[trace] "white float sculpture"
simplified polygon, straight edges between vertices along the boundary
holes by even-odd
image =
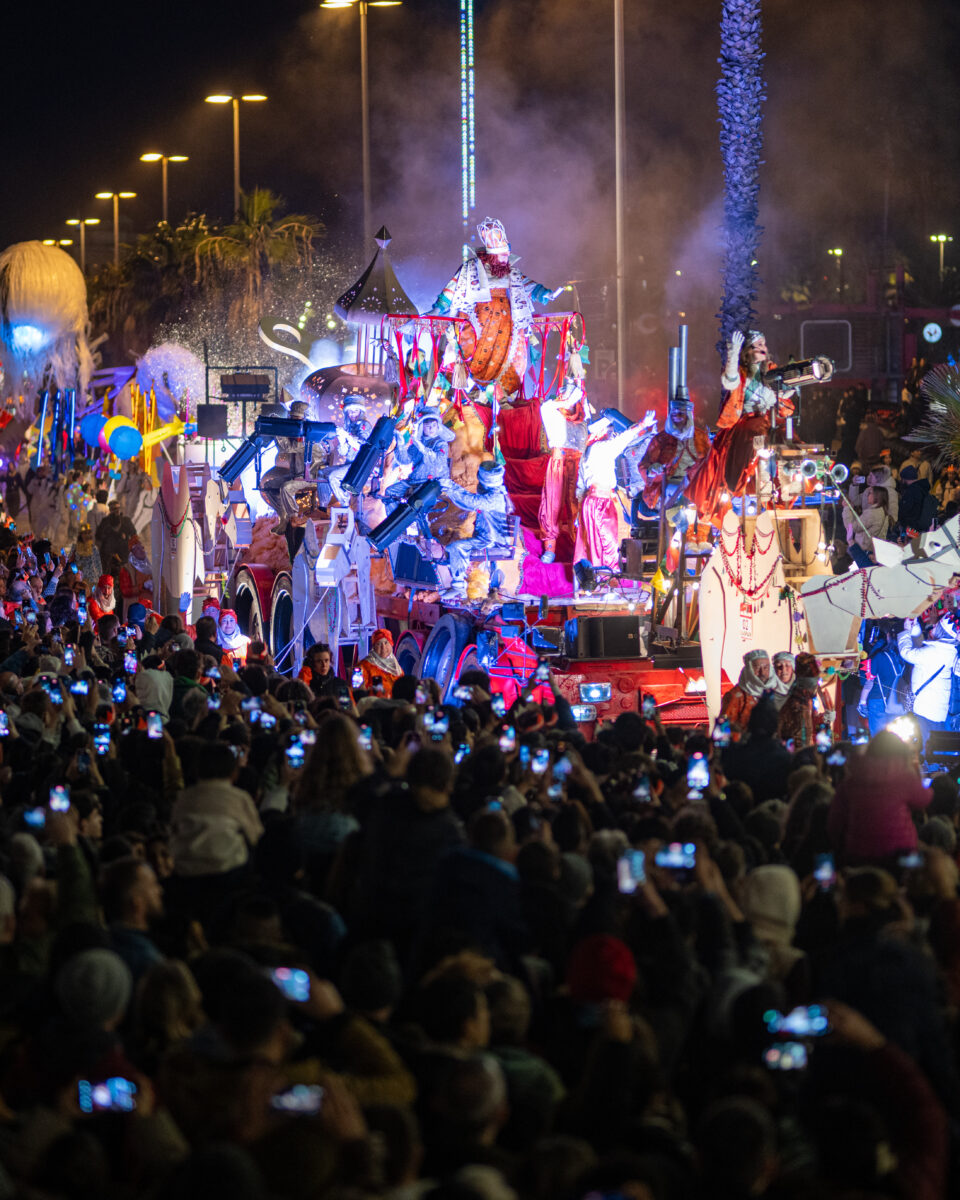
[[[4,393],[31,406],[35,392],[44,387],[75,388],[82,394],[88,386],[94,363],[88,336],[89,324],[85,277],[73,259],[61,248],[31,241],[12,244],[0,254],[0,354],[4,369]]]
[[[187,615],[191,607],[196,583],[203,584],[205,574],[203,532],[201,525],[193,517],[188,469],[163,462],[160,490],[152,513],[151,536],[151,555],[155,603],[160,613],[180,612]]]
[[[873,546],[881,564],[863,569],[856,569],[835,577],[810,579],[802,587],[800,593],[812,650],[819,655],[841,655],[856,652],[861,620],[888,616],[904,619],[922,613],[960,573],[960,516],[955,516],[938,529],[923,534],[909,546],[901,548],[876,539]]]
[[[717,544],[701,575],[699,594],[699,629],[708,714],[715,721],[720,709],[722,671],[734,682],[739,677],[745,652],[761,647],[772,654],[779,650],[795,650],[795,624],[791,602],[782,596],[785,583],[783,562],[776,525],[770,511],[761,512],[756,521],[751,542],[747,544],[740,518],[730,510],[724,518]]]

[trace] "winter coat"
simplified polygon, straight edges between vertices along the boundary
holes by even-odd
[[[170,847],[177,875],[192,876],[218,874],[243,866],[248,860],[250,847],[258,842],[263,833],[261,820],[249,793],[236,787],[227,779],[202,780],[183,791],[172,810]]]
[[[828,819],[828,833],[837,853],[846,861],[883,861],[900,852],[914,849],[917,844],[917,834],[912,818],[912,810],[926,808],[931,795],[914,772],[900,768],[885,760],[865,758],[860,760],[839,787],[831,803]]]
[[[934,723],[945,721],[949,711],[953,671],[958,661],[958,646],[951,640],[925,640],[917,646],[909,630],[904,630],[898,635],[897,646],[900,654],[906,663],[913,665],[912,688],[914,699],[913,709],[916,714]]]

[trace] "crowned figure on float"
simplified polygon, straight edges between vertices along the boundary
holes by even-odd
[[[727,356],[721,379],[723,394],[721,409],[717,424],[718,432],[709,453],[691,472],[686,491],[688,496],[705,518],[715,511],[724,491],[731,497],[743,495],[755,473],[760,449],[772,428],[772,419],[779,407],[781,415],[788,417],[793,414],[796,389],[788,388],[778,391],[765,382],[765,375],[776,365],[770,362],[765,335],[756,329],[745,333],[735,330],[726,346]]]
[[[448,317],[466,316],[469,322],[459,323],[457,334],[461,354],[471,378],[482,389],[496,384],[508,398],[518,392],[527,367],[529,335],[535,304],[545,305],[560,295],[563,287],[551,290],[525,276],[516,266],[517,256],[512,254],[502,221],[487,218],[477,228],[483,248],[476,252],[468,248],[466,259],[426,315]]]

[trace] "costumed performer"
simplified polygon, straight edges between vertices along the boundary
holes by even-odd
[[[665,507],[669,508],[681,501],[686,489],[689,474],[710,452],[710,439],[706,428],[694,421],[693,404],[689,399],[675,396],[669,399],[667,417],[664,429],[653,436],[639,465],[645,485],[641,494],[635,497],[632,505],[631,520],[635,524],[640,516],[659,517],[662,487],[666,486]]]
[[[550,454],[546,469],[539,512],[540,533],[544,546],[541,561],[548,564],[554,561],[557,541],[560,532],[559,519],[564,497],[565,481],[576,480],[581,456],[587,443],[586,420],[592,416],[592,411],[579,379],[573,377],[565,381],[563,388],[557,398],[544,400],[540,406],[540,414]],[[575,513],[576,503],[572,493],[568,498],[570,511]],[[575,485],[569,488],[571,494],[575,489]]]
[[[796,656],[794,683],[780,711],[777,735],[784,743],[793,741],[795,752],[814,744],[817,730],[817,721],[813,706],[818,691],[820,672],[818,662],[814,655],[804,652]]]
[[[228,607],[220,610],[219,616],[217,640],[234,665],[241,665],[245,662],[249,645],[251,639],[241,633],[239,626],[236,612]]]
[[[781,651],[774,654],[772,661],[775,678],[771,692],[771,696],[778,711],[782,708],[790,692],[795,680],[796,670],[796,662],[795,655],[787,651]]]
[[[761,697],[773,688],[771,677],[771,662],[767,650],[757,648],[746,652],[743,656],[743,665],[737,683],[725,694],[721,703],[720,718],[728,721],[739,732],[744,732],[747,728],[751,713]]]
[[[406,478],[390,484],[381,494],[388,516],[421,485],[433,479],[446,483],[450,478],[449,446],[455,439],[455,433],[443,424],[439,408],[425,407],[414,425],[408,443],[398,431],[393,459],[400,465],[412,465],[412,470]],[[421,512],[417,518],[422,533],[428,540],[433,537],[426,514]]]
[[[393,652],[393,637],[389,630],[382,628],[374,631],[371,640],[371,649],[369,654],[357,664],[363,676],[363,686],[366,691],[385,697],[391,697],[394,682],[403,675],[403,671]]]
[[[727,359],[721,378],[723,398],[717,425],[719,431],[708,454],[691,474],[686,493],[702,515],[707,518],[714,512],[724,491],[732,497],[744,494],[754,473],[758,457],[757,439],[765,439],[771,430],[771,413],[778,408],[784,417],[792,415],[794,408],[792,401],[797,389],[785,389],[779,393],[764,382],[765,373],[776,365],[770,362],[764,333],[753,329],[746,334],[736,330],[727,345]]]
[[[552,291],[528,278],[515,265],[518,257],[512,254],[502,221],[487,218],[476,228],[484,248],[476,253],[468,247],[466,260],[440,294],[426,316],[469,317],[457,330],[460,351],[471,377],[482,389],[489,384],[499,384],[504,394],[510,397],[519,390],[527,366],[528,336],[534,313],[533,304],[547,304],[563,292],[562,286]]]
[[[478,471],[478,489],[475,494],[452,482],[444,483],[443,493],[460,508],[477,513],[473,536],[451,542],[447,547],[452,579],[451,585],[441,596],[448,600],[465,598],[467,590],[467,575],[473,551],[482,551],[491,558],[502,557],[510,554],[512,547],[511,515],[513,507],[504,484],[504,466],[492,460],[481,462]]]
[[[112,576],[104,574],[99,579],[89,599],[89,611],[91,619],[95,622],[100,620],[104,616],[115,612],[116,606],[116,600],[114,590],[114,580]]]
[[[590,438],[580,461],[577,483],[577,499],[580,505],[574,561],[588,560],[594,567],[603,566],[615,571],[619,568],[619,519],[617,498],[616,459],[623,451],[646,435],[651,435],[656,419],[652,411],[646,413],[642,421],[616,435],[610,418],[602,416],[592,421],[588,427]]]
[[[338,503],[347,508],[351,498],[342,488],[343,480],[360,449],[370,436],[374,427],[366,415],[364,396],[349,393],[342,400],[343,425],[338,427],[336,435],[341,464],[331,468],[325,468],[323,472]]]

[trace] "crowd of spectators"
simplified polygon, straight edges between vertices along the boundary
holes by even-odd
[[[280,676],[258,642],[235,672],[205,617],[191,634],[176,616],[122,625],[115,614],[81,619],[75,590],[53,585],[41,558],[37,594],[0,625],[0,960],[0,1190],[35,1197],[437,1197],[540,1200],[907,1196],[929,1200],[956,1193],[960,915],[957,868],[958,787],[948,773],[924,781],[913,744],[881,730],[868,745],[790,751],[779,737],[775,696],[759,695],[740,738],[723,749],[713,736],[626,711],[586,741],[554,679],[532,681],[506,706],[483,671],[467,671],[446,704],[435,682],[399,674],[386,692],[369,672],[341,681],[322,648],[309,657],[309,679]]]

